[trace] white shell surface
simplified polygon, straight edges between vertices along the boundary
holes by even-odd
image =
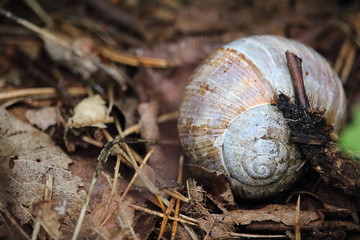
[[[237,40],[224,46],[208,58],[194,73],[185,90],[179,114],[178,125],[180,137],[185,153],[192,162],[208,168],[220,171],[227,174],[235,194],[248,198],[266,197],[280,191],[290,185],[300,176],[300,172],[295,170],[301,164],[301,160],[295,147],[289,142],[288,129],[282,116],[275,108],[269,105],[276,103],[279,93],[284,93],[294,101],[294,93],[285,55],[286,50],[293,52],[303,59],[304,84],[311,106],[326,109],[325,116],[329,124],[333,124],[336,133],[340,130],[345,120],[345,97],[341,83],[324,58],[319,55],[312,49],[296,41],[276,36],[255,36]],[[244,169],[243,165],[254,166],[256,170],[251,179],[246,177],[252,169]],[[267,164],[265,159],[275,160],[275,165]],[[260,157],[252,157],[256,151]],[[258,159],[253,164],[249,159]],[[275,123],[270,126],[264,121]],[[286,155],[286,163],[282,162]],[[248,163],[243,162],[244,157]]]
[[[232,180],[232,185],[236,186],[234,191],[239,195],[246,196],[249,198],[255,197],[271,195],[280,191],[287,186],[293,183],[302,172],[297,170],[301,166],[300,156],[296,148],[290,141],[290,130],[285,121],[281,113],[277,110],[276,106],[266,104],[257,106],[249,109],[236,118],[230,124],[225,131],[222,150],[223,162],[225,168]],[[292,171],[292,174],[287,174]]]
[[[264,78],[271,83],[278,93],[283,93],[295,100],[294,93],[285,55],[285,51],[289,50],[294,53],[302,59],[302,63],[304,83],[309,100],[313,108],[323,108],[327,110],[325,116],[329,124],[334,125],[334,130],[337,134],[343,125],[345,120],[346,100],[342,85],[336,73],[331,68],[325,59],[313,49],[297,41],[277,36],[263,35],[265,36],[256,36],[239,39],[224,46],[224,48],[234,49],[239,53],[243,54],[264,74]]]

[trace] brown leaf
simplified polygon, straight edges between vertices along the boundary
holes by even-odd
[[[78,190],[83,184],[81,179],[72,175],[67,169],[72,160],[58,147],[54,145],[49,136],[43,133],[29,125],[24,123],[11,115],[5,109],[0,109],[0,157],[3,168],[8,172],[10,180],[9,193],[0,193],[1,196],[7,203],[12,205],[12,213],[19,219],[21,224],[27,223],[31,219],[29,208],[33,203],[44,199],[45,180],[48,175],[52,175],[54,179],[52,191],[53,193],[52,198],[58,200],[65,200],[68,206],[68,213],[65,218],[63,228],[71,229],[76,223],[80,208],[84,200],[85,192]]]
[[[196,178],[202,185],[203,183],[205,190],[206,188],[207,193],[212,195],[212,199],[215,199],[217,204],[222,205],[236,205],[234,199],[230,186],[230,184],[225,175],[215,170],[210,170],[197,165],[188,164],[189,170],[193,176],[196,176]]]
[[[261,209],[251,210],[239,210],[228,212],[230,213],[227,217],[228,220],[233,221],[233,223],[241,225],[247,225],[253,222],[259,222],[272,221],[278,223],[282,223],[289,226],[295,226],[295,206],[291,205],[292,206],[274,204],[270,204]],[[300,216],[300,225],[308,225],[309,223],[320,219],[319,214],[314,211],[301,211]]]
[[[197,186],[196,181],[189,179],[187,183],[189,195],[190,200],[192,200],[191,206],[192,208],[192,212],[197,213],[195,214],[201,217],[198,219],[199,227],[203,230],[213,238],[230,237],[229,232],[233,232],[235,230],[233,222],[229,221],[215,220],[212,214],[204,207],[206,198],[205,197],[207,194],[205,190],[201,186]]]
[[[45,108],[37,109],[31,109],[27,110],[25,115],[27,119],[31,124],[36,126],[42,130],[46,130],[49,127],[56,124],[58,121],[57,115],[57,111],[55,107],[43,107]]]

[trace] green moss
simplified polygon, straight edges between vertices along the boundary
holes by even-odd
[[[357,106],[354,113],[354,117],[353,122],[345,127],[345,128],[340,135],[339,139],[340,147],[346,151],[351,151],[355,153],[360,153],[360,106]]]

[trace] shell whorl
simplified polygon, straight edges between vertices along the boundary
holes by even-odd
[[[335,132],[340,131],[345,119],[345,98],[341,83],[326,61],[312,49],[298,42],[280,37],[272,36],[257,36],[236,40],[213,53],[194,73],[185,90],[179,113],[178,124],[180,139],[186,155],[193,163],[225,173],[228,177],[235,194],[248,198],[256,198],[268,196],[277,193],[294,182],[301,174],[297,169],[301,163],[300,155],[289,139],[289,129],[280,112],[271,105],[276,103],[280,91],[294,100],[294,94],[290,75],[286,64],[285,51],[290,50],[303,59],[304,83],[309,100],[313,108],[323,108],[327,110],[325,116],[329,124],[333,124]]]
[[[273,105],[259,105],[246,111],[233,120],[225,131],[223,139],[222,152],[222,159],[225,170],[233,181],[233,184],[242,186],[233,191],[240,195],[244,195],[248,197],[259,194],[259,189],[265,195],[270,195],[279,191],[284,188],[289,184],[288,174],[290,169],[297,169],[302,162],[299,160],[300,156],[296,148],[290,141],[290,131],[281,113]],[[301,174],[301,171],[291,173],[295,177]]]

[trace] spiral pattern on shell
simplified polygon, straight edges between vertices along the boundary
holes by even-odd
[[[337,134],[345,122],[345,109],[346,101],[342,86],[337,76],[330,67],[324,58],[310,48],[296,41],[280,37],[267,35],[244,38],[228,44],[213,53],[193,74],[185,90],[182,104],[180,108],[178,123],[180,138],[185,153],[192,162],[207,168],[219,171],[227,175],[234,193],[244,198],[259,198],[269,196],[279,192],[291,185],[301,176],[302,172],[299,168],[302,164],[302,160],[296,147],[290,140],[290,130],[283,116],[273,105],[277,101],[279,92],[289,96],[294,101],[294,92],[285,56],[285,51],[289,50],[303,59],[303,67],[305,89],[312,107],[326,109],[325,117],[328,124],[332,124]]]

